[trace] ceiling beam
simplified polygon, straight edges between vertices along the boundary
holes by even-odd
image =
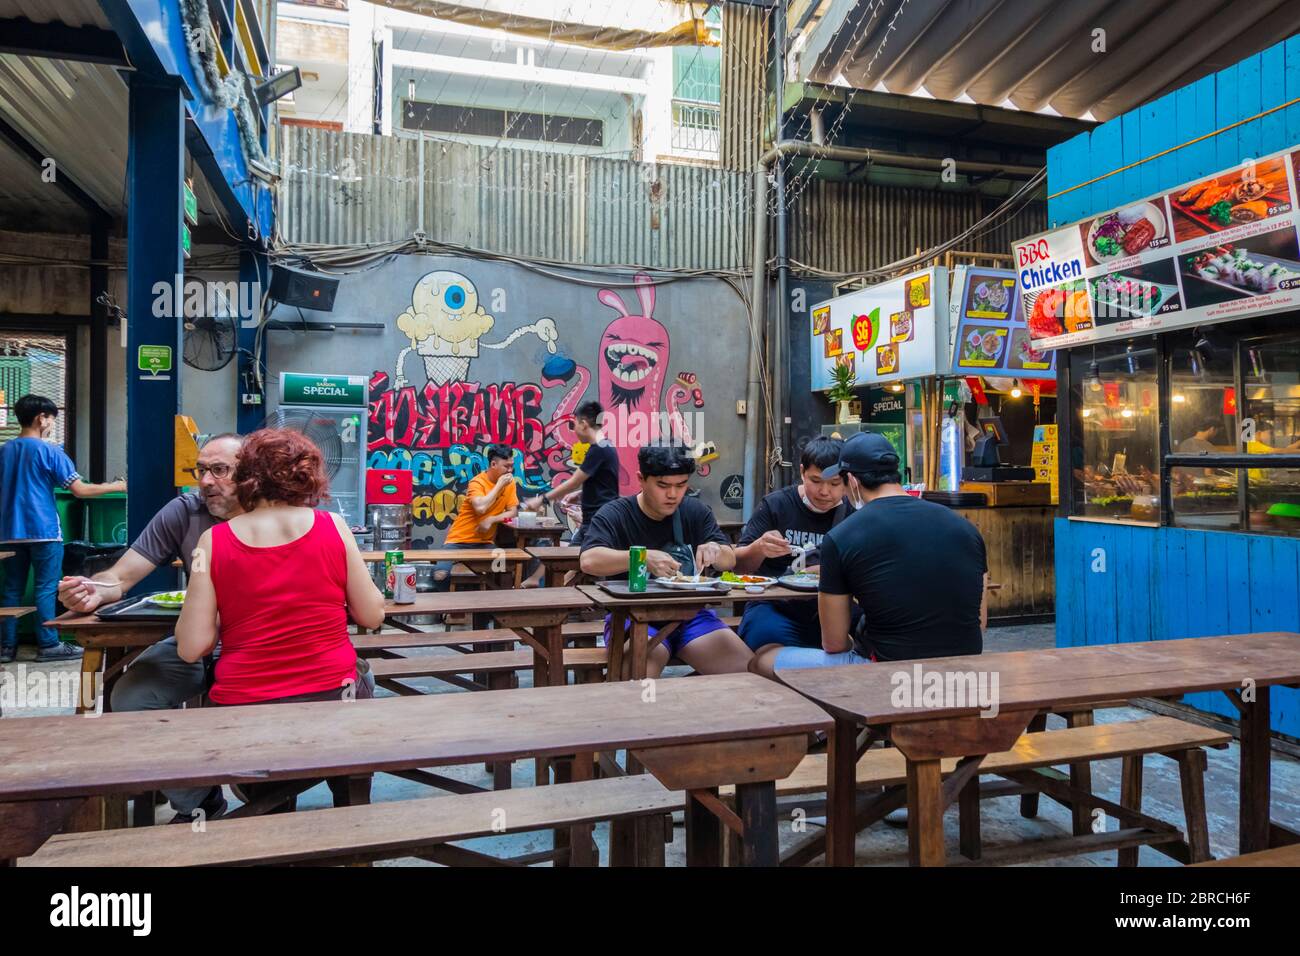
[[[0,19],[0,52],[36,57],[95,63],[117,66],[126,66],[127,62],[121,42],[113,32],[89,26],[73,27],[58,22],[36,23],[24,18]]]
[[[0,140],[31,161],[39,173],[44,173],[46,159],[55,159],[55,175],[51,183],[65,195],[83,209],[90,218],[111,221],[112,218],[96,199],[69,177],[65,171],[57,165],[57,158],[49,156],[36,146],[0,115]]]

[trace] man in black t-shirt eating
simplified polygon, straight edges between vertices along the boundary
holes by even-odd
[[[723,572],[735,567],[735,553],[708,507],[685,495],[696,461],[683,446],[649,445],[638,450],[640,493],[608,502],[596,514],[583,535],[580,566],[583,573],[597,577],[625,579],[629,568],[629,548],[645,546],[648,571],[651,577],[669,577],[677,573],[696,574],[711,566]],[[710,610],[704,608],[692,618],[681,623],[667,639],[651,650],[646,675],[657,678],[671,657],[676,657],[703,674],[745,672],[752,656],[749,647]],[[605,640],[608,645],[610,622],[607,615]]]
[[[883,436],[862,432],[844,443],[838,464],[823,470],[822,476],[846,475],[848,500],[858,510],[824,536],[821,548],[821,575],[818,608],[821,626],[821,648],[781,647],[755,658],[751,670],[771,677],[779,670],[881,661],[896,661],[981,653],[986,611],[984,600],[987,569],[984,541],[975,526],[943,505],[909,496],[902,488],[898,455]],[[850,609],[854,598],[864,611],[865,627],[852,633]]]
[[[579,469],[564,482],[548,491],[525,502],[524,507],[530,510],[539,510],[547,503],[559,500],[581,488],[582,523],[571,543],[579,545],[597,511],[606,504],[619,497],[619,462],[616,448],[605,439],[600,420],[604,410],[598,401],[591,400],[579,406],[574,415],[574,429],[578,440],[589,445]]]
[[[838,464],[842,442],[831,438],[815,438],[803,448],[800,465],[800,483],[774,492],[764,497],[746,524],[738,543],[736,571],[776,578],[788,573],[795,558],[795,548],[802,549],[805,570],[816,571],[820,561],[820,548],[824,535],[849,513],[842,507],[845,487],[842,475],[826,478],[823,470]],[[821,635],[815,600],[747,603],[739,629],[739,635],[756,654],[783,646],[821,648]]]

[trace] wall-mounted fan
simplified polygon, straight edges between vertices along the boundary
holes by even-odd
[[[237,332],[234,317],[229,315],[186,318],[183,324],[183,357],[186,364],[196,369],[206,371],[216,371],[226,366],[237,351]]]
[[[343,438],[337,420],[303,409],[277,409],[266,418],[263,427],[291,429],[302,433],[321,450],[328,478],[332,481],[339,473],[344,464],[350,461],[355,463],[355,458],[345,458]]]

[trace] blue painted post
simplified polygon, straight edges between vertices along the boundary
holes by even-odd
[[[126,363],[127,390],[128,540],[134,540],[160,508],[177,493],[173,485],[174,417],[180,410],[181,316],[176,313],[174,297],[165,310],[154,308],[161,289],[175,297],[175,286],[183,280],[182,228],[185,106],[179,82],[133,73],[129,82],[128,178],[128,345]],[[171,371],[152,373],[138,370],[141,347],[170,347]],[[145,589],[174,587],[175,572],[170,568],[156,570],[142,585]]]
[[[240,270],[239,323],[237,341],[240,351],[237,357],[238,369],[236,386],[237,418],[237,431],[244,436],[260,427],[266,415],[265,394],[257,390],[253,354],[256,335],[255,319],[260,319],[261,295],[269,285],[270,263],[265,255],[251,248],[245,247],[240,250]],[[262,399],[262,404],[245,405],[242,398],[246,394],[258,394]],[[253,307],[252,314],[247,314],[246,306],[251,303]],[[255,290],[251,297],[248,292],[250,288]]]

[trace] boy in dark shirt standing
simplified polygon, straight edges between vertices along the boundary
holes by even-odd
[[[838,464],[822,471],[823,476],[846,475],[848,499],[858,510],[824,536],[821,548],[821,578],[818,608],[821,625],[821,648],[781,647],[757,657],[750,670],[771,677],[779,670],[870,662],[908,660],[980,653],[986,616],[985,589],[987,567],[984,542],[976,527],[944,506],[909,496],[902,488],[898,455],[883,436],[862,432],[845,443]],[[851,604],[855,598],[865,614],[865,627],[861,633],[851,633]]]
[[[592,520],[601,507],[619,497],[619,462],[616,447],[606,440],[600,420],[604,410],[600,403],[593,400],[579,405],[574,416],[574,428],[577,438],[589,446],[578,470],[564,482],[548,491],[525,502],[524,507],[529,510],[541,510],[545,504],[559,500],[581,488],[582,524],[571,543],[579,546]]]
[[[817,438],[809,442],[801,454],[800,484],[778,490],[764,497],[744,527],[737,550],[736,571],[776,578],[788,573],[795,557],[795,547],[803,550],[805,570],[816,570],[820,560],[819,549],[825,534],[847,514],[841,507],[845,489],[843,476],[825,477],[823,471],[838,464],[842,441],[829,438]],[[821,648],[821,635],[815,600],[747,603],[739,629],[739,635],[756,654],[783,646]]]
[[[596,577],[627,578],[630,547],[645,546],[647,567],[651,578],[698,573],[711,566],[724,572],[735,567],[735,553],[708,507],[685,496],[696,462],[685,447],[653,445],[640,448],[638,455],[640,493],[609,502],[597,512],[583,536],[580,566],[582,572]],[[676,657],[703,674],[745,672],[752,656],[748,646],[709,609],[703,609],[650,652],[646,675],[657,678],[671,657]],[[610,622],[607,615],[605,640],[608,645]]]

